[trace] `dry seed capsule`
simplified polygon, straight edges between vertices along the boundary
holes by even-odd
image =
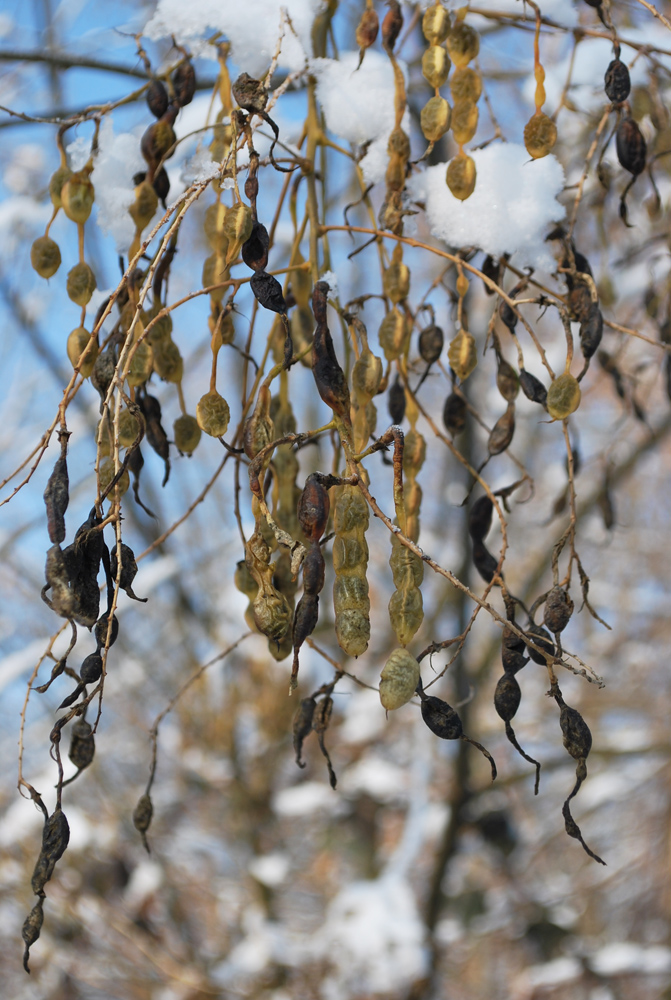
[[[140,428],[137,419],[125,406],[120,412],[119,421],[119,442],[122,447],[127,448],[131,447],[138,435]]]
[[[500,393],[507,402],[513,402],[519,393],[519,379],[513,367],[503,358],[497,354],[497,361],[498,367],[496,380],[498,389]]]
[[[449,162],[446,174],[446,183],[454,197],[462,201],[468,199],[474,191],[476,182],[476,169],[473,159],[462,151]]]
[[[69,298],[78,305],[83,307],[87,305],[91,298],[97,286],[95,275],[89,265],[81,261],[73,267],[69,272],[67,276],[66,289]]]
[[[181,454],[192,455],[198,445],[201,438],[201,429],[195,417],[183,413],[173,424],[174,442]]]
[[[152,348],[145,339],[140,340],[144,331],[141,322],[137,322],[133,337],[134,351],[127,375],[128,386],[134,387],[145,384],[152,372],[154,357]]]
[[[408,326],[405,314],[395,306],[385,315],[378,332],[378,339],[387,360],[396,360],[404,351],[408,334]]]
[[[467,407],[465,400],[456,393],[451,393],[446,399],[443,410],[443,423],[449,433],[454,436],[464,430],[466,421]]]
[[[377,37],[379,29],[379,19],[377,13],[371,4],[364,11],[358,24],[355,36],[356,42],[360,49],[360,54],[359,67],[363,60],[365,52],[375,41]]]
[[[592,303],[588,318],[581,323],[579,333],[581,350],[585,359],[591,358],[593,356],[600,345],[603,333],[603,317],[597,303]]]
[[[370,637],[368,583],[366,577],[368,561],[368,547],[365,536],[369,521],[368,506],[359,489],[354,486],[338,487],[335,491],[333,561],[336,578],[334,588],[335,627],[338,643],[348,655],[359,656],[366,650]]]
[[[113,461],[110,457],[99,465],[99,476],[101,493],[105,491],[116,474]],[[119,491],[119,495],[122,496],[126,493],[130,485],[129,473],[125,470],[116,485]]]
[[[383,292],[391,301],[393,305],[397,305],[408,296],[410,285],[410,272],[407,266],[403,262],[403,252],[401,243],[397,243],[392,256],[392,264],[384,271],[383,280]]]
[[[574,607],[574,603],[567,591],[556,585],[549,593],[545,603],[544,616],[544,622],[552,634],[556,634],[564,630],[568,623],[572,614]]]
[[[156,170],[163,159],[169,158],[173,155],[176,142],[176,135],[172,126],[178,112],[177,107],[169,107],[163,116],[147,128],[141,139],[141,152],[149,167],[152,175]]]
[[[451,107],[443,97],[433,96],[421,110],[420,123],[423,134],[427,141],[436,142],[448,131],[451,121]]]
[[[518,742],[514,731],[510,723],[518,710],[521,699],[521,690],[515,676],[510,672],[505,672],[498,681],[494,696],[494,705],[498,715],[504,721],[507,738],[522,757],[530,763],[534,764],[536,768],[535,794],[538,793],[541,766],[539,762],[529,756],[521,747]]]
[[[225,399],[215,390],[211,390],[210,392],[202,396],[197,405],[196,412],[196,417],[199,427],[207,434],[214,437],[222,437],[226,432],[230,419],[230,409]]]
[[[474,502],[469,512],[468,525],[469,534],[472,540],[478,542],[484,541],[491,528],[493,512],[493,502],[487,495],[483,495]]]
[[[447,48],[452,61],[457,68],[465,67],[470,61],[476,58],[479,52],[479,37],[476,31],[462,20],[457,22],[453,27],[446,40]]]
[[[141,320],[145,329],[149,326],[152,320],[156,320],[148,331],[147,335],[147,339],[152,347],[165,338],[169,338],[173,328],[172,316],[169,312],[157,319],[158,314],[166,307],[158,300],[155,300],[150,308],[142,314]]]
[[[616,133],[616,148],[618,160],[623,167],[635,177],[639,175],[645,169],[647,150],[647,145],[638,125],[631,117],[622,117]]]
[[[23,966],[26,972],[30,972],[29,964],[30,948],[39,938],[43,922],[43,906],[44,900],[41,896],[25,920],[22,929],[22,936],[25,946],[23,958]]]
[[[408,702],[414,696],[420,677],[419,662],[405,648],[398,648],[391,653],[382,670],[379,688],[380,700],[383,707],[388,711],[397,709]]]
[[[555,649],[554,644],[551,640],[550,635],[545,629],[530,622],[526,630],[526,633],[530,640],[541,649],[546,651],[548,655],[555,656]],[[545,666],[547,662],[545,656],[530,647],[526,647],[532,660],[540,665]]]
[[[183,107],[191,103],[196,90],[196,79],[194,67],[189,59],[176,68],[172,76],[172,82],[175,93],[176,101],[179,106]]]
[[[63,164],[54,172],[50,179],[49,186],[50,197],[54,208],[58,209],[62,207],[61,193],[64,183],[68,180],[72,173],[70,169],[67,165]]]
[[[394,382],[388,392],[388,411],[393,424],[400,425],[404,419],[406,406],[406,396],[404,387],[397,376]]]
[[[480,750],[489,761],[493,780],[495,780],[497,773],[495,762],[487,750],[479,743],[465,736],[461,720],[457,712],[447,703],[436,697],[424,695],[421,691],[421,711],[423,720],[429,729],[440,738],[448,740],[462,739],[470,743]]]
[[[475,103],[479,100],[482,92],[482,80],[479,74],[473,69],[469,67],[463,67],[455,70],[450,80],[450,91],[455,102],[467,101],[471,101]]]
[[[543,406],[546,406],[547,392],[542,382],[535,376],[521,368],[519,376],[519,383],[526,397],[532,401],[538,403]]]
[[[203,228],[209,243],[215,253],[219,253],[225,257],[228,247],[228,237],[224,230],[224,225],[227,209],[221,202],[217,201],[216,203],[208,207],[205,213]]]
[[[403,17],[400,5],[398,0],[387,0],[390,9],[385,16],[382,26],[382,41],[383,47],[387,52],[391,53],[403,25]]]
[[[422,596],[421,591],[414,581],[414,575],[412,570],[405,570],[404,574],[396,573],[397,588],[391,596],[388,607],[390,622],[400,644],[404,646],[408,644],[421,626],[424,617]],[[392,558],[394,554],[394,546],[404,547],[394,538],[392,542]],[[421,566],[421,561],[415,554],[411,553]],[[391,557],[390,564],[393,568]]]
[[[299,707],[294,719],[293,726],[293,743],[295,754],[295,760],[300,768],[305,768],[306,764],[302,760],[302,749],[304,740],[311,732],[316,703],[314,697],[309,697],[301,700]]]
[[[61,261],[61,254],[57,243],[48,236],[42,236],[34,241],[31,248],[31,264],[34,270],[43,278],[47,279],[54,275],[60,267]]]
[[[560,376],[552,382],[548,391],[546,403],[548,412],[553,419],[561,420],[565,419],[579,407],[581,398],[581,392],[579,384],[573,375],[567,372]]]
[[[116,615],[112,616],[111,630],[109,627],[109,612],[105,612],[96,622],[94,628],[94,637],[97,644],[98,650],[104,648],[107,643],[109,630],[109,648],[115,643],[118,636],[119,624]]]
[[[435,324],[431,324],[420,332],[419,339],[419,352],[422,359],[429,365],[437,361],[441,355],[444,344],[444,335],[442,329]]]
[[[243,245],[251,235],[254,221],[251,208],[240,201],[226,211],[223,227],[224,233],[228,240],[228,247],[226,255],[226,265],[230,264],[238,255]]]
[[[451,126],[454,139],[459,145],[463,145],[472,139],[477,129],[478,119],[478,109],[474,102],[468,101],[455,101],[452,113]]]
[[[172,339],[168,336],[155,343],[152,349],[153,353],[152,360],[154,370],[161,379],[173,383],[181,382],[183,375],[183,359],[177,346]]]
[[[461,382],[465,381],[477,366],[477,351],[474,337],[467,330],[461,329],[450,343],[448,350],[448,358],[451,367]]]
[[[164,83],[160,79],[155,79],[150,83],[145,96],[148,109],[157,119],[162,117],[168,109],[169,99],[168,93]]]
[[[627,100],[629,96],[631,85],[629,71],[626,65],[619,58],[615,58],[608,66],[605,76],[605,92],[610,101],[615,104],[620,104]]]
[[[534,159],[541,158],[549,154],[556,142],[557,136],[557,128],[551,118],[538,109],[527,123],[524,129],[524,143],[528,153]]]
[[[215,253],[206,258],[203,266],[202,277],[202,284],[203,288],[208,288],[212,286],[220,285],[228,280],[229,274],[226,262],[226,258],[223,254]],[[210,293],[211,299],[215,302],[220,303],[223,299],[226,288],[214,288]]]
[[[488,440],[488,451],[490,456],[494,456],[500,454],[506,450],[510,444],[514,435],[515,425],[515,416],[514,403],[510,402],[505,412],[498,420],[490,433]]]
[[[247,542],[246,551],[247,566],[259,589],[252,605],[254,622],[258,630],[268,638],[279,644],[290,633],[293,616],[293,610],[287,598],[274,587],[272,580],[273,573],[270,563],[270,549],[259,532],[257,522],[257,529]]]
[[[91,337],[89,332],[83,327],[78,327],[70,333],[67,343],[67,353],[72,366],[76,367],[82,354],[86,352],[81,360],[80,371],[83,378],[88,378],[92,373],[98,354],[98,345],[96,339]]]
[[[431,45],[441,45],[446,39],[450,30],[450,15],[438,0],[435,4],[427,9],[422,20],[422,30],[425,37]]]
[[[83,719],[77,719],[72,728],[71,735],[71,741],[68,754],[69,758],[76,767],[81,771],[90,765],[93,760],[95,752],[95,742],[91,725]]]
[[[152,220],[158,207],[158,197],[155,188],[149,180],[145,179],[135,187],[135,200],[129,209],[129,213],[133,219],[140,233]]]
[[[72,221],[79,224],[85,223],[90,215],[94,200],[94,187],[90,180],[88,171],[85,169],[76,173],[72,173],[65,182],[62,187],[60,195],[63,209],[68,217]]]
[[[422,61],[422,72],[424,77],[431,86],[438,89],[444,85],[447,80],[451,66],[449,58],[445,49],[442,46],[432,45],[423,52]]]
[[[133,812],[132,819],[135,827],[141,835],[142,841],[145,848],[149,853],[149,846],[146,835],[151,823],[153,815],[153,805],[150,797],[148,793],[141,796]]]

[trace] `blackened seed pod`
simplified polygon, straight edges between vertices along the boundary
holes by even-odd
[[[499,308],[499,316],[506,327],[513,333],[517,324],[518,319],[517,315],[510,305],[506,301],[501,301]]]
[[[528,661],[528,657],[524,656],[526,645],[523,640],[519,637],[506,626],[503,630],[502,635],[501,652],[503,669],[506,673],[515,674],[525,666]]]
[[[56,864],[65,852],[69,842],[69,825],[65,816],[59,806],[54,811],[45,821],[43,832],[41,850],[31,880],[31,888],[36,895],[43,895],[44,886],[52,877]]]
[[[388,411],[393,424],[400,425],[404,419],[406,406],[406,399],[405,390],[397,375],[394,383],[390,387],[388,393]]]
[[[154,177],[152,183],[155,193],[162,203],[164,208],[166,207],[166,200],[168,196],[170,188],[170,182],[168,174],[164,167],[161,167]]]
[[[579,333],[581,350],[585,359],[591,358],[595,353],[601,343],[603,332],[603,317],[599,308],[598,304],[593,302],[587,320],[581,323]]]
[[[41,896],[24,922],[22,929],[22,937],[25,944],[23,959],[23,965],[26,972],[30,973],[29,960],[30,948],[39,938],[43,922],[43,904],[44,900]]]
[[[488,439],[488,451],[490,456],[494,456],[500,454],[506,450],[513,439],[515,427],[515,415],[514,404],[510,402],[505,413],[500,417],[492,429]]]
[[[539,648],[545,650],[549,656],[554,656],[555,652],[555,647],[547,630],[532,623],[527,626],[526,633],[530,640],[534,642]],[[529,655],[533,661],[541,665],[545,665],[546,661],[545,657],[531,647],[527,647]]]
[[[138,570],[133,551],[129,546],[122,542],[121,545],[121,565],[120,586],[130,598],[140,602],[145,603],[147,599],[138,598],[134,593],[132,589],[132,583],[136,575]],[[112,550],[110,560],[110,569],[113,580],[116,580],[118,566],[116,545]]]
[[[186,61],[177,67],[172,76],[172,82],[174,89],[177,104],[182,108],[192,102],[196,89],[196,77],[194,67],[190,61]]]
[[[46,486],[43,496],[47,511],[47,524],[50,541],[54,544],[59,544],[64,541],[66,532],[65,521],[65,515],[69,502],[69,481],[67,465],[67,434],[62,434],[61,439],[61,454],[55,464]]]
[[[547,398],[547,390],[541,381],[535,376],[524,369],[521,369],[519,375],[519,381],[523,392],[528,399],[545,407]]]
[[[266,227],[257,221],[254,221],[252,229],[252,233],[246,242],[242,244],[241,253],[244,263],[253,270],[257,272],[264,271],[268,261],[269,235]]]
[[[328,493],[324,487],[312,474],[307,480],[298,504],[298,518],[302,529],[307,538],[312,542],[319,540],[325,530],[329,515],[330,505]]]
[[[500,285],[501,272],[502,270],[501,262],[488,254],[482,265],[482,273],[491,280]],[[496,292],[485,282],[484,287],[487,295],[492,295]]]
[[[616,104],[620,104],[627,100],[631,87],[630,76],[627,66],[619,58],[615,58],[608,66],[605,76],[605,92],[610,101]]]
[[[485,495],[476,500],[470,509],[469,514],[468,527],[469,533],[473,541],[484,541],[491,527],[493,511],[493,504],[489,496]]]
[[[494,699],[494,706],[497,713],[504,722],[510,722],[517,712],[521,699],[521,690],[517,681],[512,674],[505,672],[499,679],[495,690]]]
[[[102,675],[102,659],[99,652],[97,651],[88,655],[84,660],[80,669],[80,677],[83,684],[96,683]]]
[[[282,291],[282,287],[275,277],[262,270],[255,273],[252,277],[250,283],[251,288],[256,298],[263,307],[271,311],[281,314],[286,314],[287,310],[287,306]]]
[[[556,585],[549,593],[545,603],[544,616],[544,621],[550,632],[555,634],[564,630],[568,623],[572,614],[574,607],[574,603],[567,591]]]
[[[585,760],[589,755],[592,744],[592,736],[589,728],[580,713],[576,710],[562,703],[560,710],[560,726],[562,731],[564,748],[576,761]]]
[[[466,421],[467,407],[465,400],[456,393],[451,393],[446,399],[443,410],[443,423],[449,433],[454,436],[464,430]]]
[[[89,766],[93,760],[95,752],[95,740],[93,734],[91,725],[84,719],[78,719],[73,725],[71,733],[71,741],[68,754],[69,758],[78,769],[82,770]]]
[[[98,648],[99,649],[103,648],[107,642],[108,626],[108,614],[106,611],[98,620],[95,624],[94,634]],[[109,642],[110,648],[117,639],[119,627],[117,616],[113,614]]]
[[[165,464],[165,472],[162,486],[166,485],[170,473],[169,450],[169,442],[165,431],[161,423],[161,407],[158,399],[145,393],[137,399],[145,419],[146,438],[150,446],[163,460]]]
[[[419,339],[419,352],[421,357],[427,364],[431,364],[438,360],[443,349],[444,341],[444,335],[442,329],[434,324],[432,324],[420,332]]]
[[[146,92],[146,101],[148,108],[155,118],[161,118],[168,108],[169,98],[167,90],[164,84],[161,80],[156,79],[151,82]]]
[[[490,583],[494,577],[498,564],[498,560],[492,555],[481,541],[476,541],[473,545],[473,562],[475,567],[486,583]]]
[[[145,793],[140,798],[134,810],[132,818],[135,827],[141,835],[142,841],[145,848],[149,854],[150,850],[146,834],[151,824],[153,813],[153,805],[149,794]]]
[[[638,176],[645,169],[647,150],[646,142],[637,123],[631,117],[622,117],[616,133],[616,146],[617,156],[621,166],[634,176]]]
[[[429,729],[441,739],[451,740],[460,739],[463,733],[463,728],[459,714],[448,704],[435,696],[427,696],[421,700],[421,711],[423,720]]]
[[[336,775],[333,769],[330,757],[324,743],[325,734],[328,728],[333,708],[333,700],[329,695],[317,704],[313,719],[312,728],[316,732],[320,749],[327,763],[330,784],[333,790],[336,788],[337,782]]]
[[[498,389],[500,393],[507,402],[511,402],[517,397],[519,390],[519,380],[516,370],[503,358],[498,355],[497,360],[498,367],[496,380]]]
[[[293,725],[293,745],[295,753],[295,761],[300,768],[305,768],[306,764],[302,760],[302,751],[303,743],[312,730],[312,726],[316,703],[314,697],[309,697],[301,700],[299,708],[294,718]]]
[[[317,324],[314,332],[311,358],[313,375],[318,392],[321,398],[344,423],[350,424],[350,398],[348,385],[343,371],[338,361],[327,322],[327,298],[329,287],[326,282],[320,281],[315,284],[312,299],[312,310]]]

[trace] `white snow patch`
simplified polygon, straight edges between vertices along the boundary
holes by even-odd
[[[267,855],[254,858],[249,864],[248,868],[251,875],[259,882],[269,887],[273,888],[279,886],[285,879],[289,871],[289,860],[286,855],[279,853],[272,853]]]
[[[96,158],[93,176],[97,208],[97,222],[105,235],[111,235],[115,241],[118,253],[127,253],[135,233],[135,224],[127,211],[135,199],[133,177],[138,172],[145,170],[146,166],[140,152],[140,142],[138,136],[128,133],[115,134],[110,115],[103,120],[99,135],[99,152]]]
[[[544,241],[549,225],[563,217],[565,209],[555,200],[564,183],[563,167],[552,154],[532,162],[523,145],[500,142],[470,153],[475,163],[477,174],[476,186],[473,194],[463,202],[453,196],[446,184],[446,164],[434,165],[410,180],[409,186],[415,199],[425,201],[427,217],[432,234],[454,247],[475,246],[498,257],[506,252],[512,255],[517,266],[531,265],[537,269],[552,270],[555,264],[550,248]]]
[[[328,299],[332,301],[338,298],[339,292],[339,286],[338,279],[335,273],[330,270],[321,275],[319,280],[327,283],[329,287]]]
[[[339,736],[342,743],[360,743],[372,740],[383,730],[386,724],[384,713],[379,711],[380,701],[378,692],[365,689],[354,692],[348,705],[347,711],[340,730]]]
[[[662,946],[644,947],[638,944],[629,942],[613,942],[603,947],[590,958],[590,966],[597,974],[607,976],[635,972],[647,974],[661,974],[671,972],[671,949]]]
[[[28,241],[34,240],[44,229],[52,214],[52,204],[40,204],[31,197],[24,195],[16,195],[6,199],[0,206],[0,256],[7,259],[14,255],[18,247],[24,245]]]
[[[408,792],[408,776],[406,770],[397,766],[377,755],[368,754],[346,771],[340,783],[341,790],[344,794],[351,796],[364,793],[369,795],[376,800],[385,802],[407,798]]]
[[[340,807],[341,802],[328,785],[318,782],[308,782],[281,790],[274,798],[274,808],[277,814],[284,817],[304,816],[321,810],[332,812]]]
[[[42,182],[42,175],[46,166],[44,150],[38,145],[34,143],[26,143],[16,147],[4,172],[3,180],[6,187],[14,194],[26,195],[37,189]]]
[[[135,907],[139,908],[143,902],[160,888],[163,880],[163,870],[159,864],[150,860],[143,860],[133,871],[124,893],[124,901],[131,909]]]

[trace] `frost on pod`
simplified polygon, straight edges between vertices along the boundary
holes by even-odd
[[[408,702],[414,696],[420,677],[419,662],[404,648],[398,648],[391,653],[382,670],[379,688],[381,705],[388,711],[397,709]]]

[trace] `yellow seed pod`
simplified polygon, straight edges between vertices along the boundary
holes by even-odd
[[[470,61],[476,58],[479,52],[479,37],[474,28],[462,21],[458,21],[453,27],[446,40],[447,48],[452,61],[457,68],[465,67]]]
[[[382,379],[382,360],[376,356],[369,350],[363,350],[352,371],[352,383],[355,390],[365,396],[372,397],[377,393]]]
[[[203,266],[202,279],[202,284],[204,288],[220,284],[228,280],[229,274],[225,256],[216,253],[206,258]],[[215,288],[210,292],[210,296],[213,301],[220,303],[223,299],[225,292],[225,288]]]
[[[175,421],[173,426],[174,442],[180,453],[190,455],[194,452],[201,438],[201,430],[196,419],[192,416],[184,414]]]
[[[420,120],[421,127],[424,137],[430,142],[436,142],[449,130],[451,119],[451,108],[447,101],[439,96],[434,96],[427,103],[421,111]]]
[[[476,179],[476,173],[475,164],[471,157],[462,151],[449,162],[446,174],[446,182],[453,196],[463,201],[469,198],[475,189]]]
[[[96,445],[102,458],[111,455],[111,443],[106,421],[103,417],[97,425],[96,436]]]
[[[62,207],[61,193],[64,183],[68,180],[72,173],[69,167],[65,165],[61,165],[50,178],[49,187],[50,197],[54,208],[58,209]]]
[[[90,215],[94,199],[94,188],[87,171],[83,170],[71,174],[62,186],[60,197],[65,214],[74,222],[81,224],[85,223]]]
[[[385,177],[386,186],[390,191],[399,192],[403,190],[407,174],[407,159],[402,158],[397,154],[392,154],[389,159]]]
[[[243,446],[248,457],[252,459],[264,448],[275,439],[275,426],[270,414],[270,409],[272,398],[268,386],[262,384],[259,390],[257,401],[253,412],[245,423],[243,435]],[[271,456],[270,452],[266,459],[266,463],[270,462]]]
[[[153,369],[160,378],[167,382],[176,383],[181,382],[183,375],[183,359],[178,347],[170,337],[165,337],[153,345]]]
[[[551,384],[547,393],[547,411],[553,419],[562,420],[566,418],[580,406],[581,394],[580,386],[576,378],[567,372],[555,379]]]
[[[140,231],[144,229],[151,222],[158,207],[158,197],[153,186],[149,180],[146,179],[135,188],[135,200],[129,209],[129,213]]]
[[[205,213],[203,229],[210,245],[215,252],[221,254],[225,257],[228,249],[228,238],[224,230],[224,224],[227,211],[226,206],[217,202],[207,208]]]
[[[457,101],[454,105],[452,115],[451,126],[454,139],[460,145],[470,142],[476,132],[478,121],[478,109],[475,103],[468,101]]]
[[[127,448],[131,446],[136,439],[139,432],[139,425],[137,420],[127,408],[123,408],[120,413],[119,420],[119,442],[122,447]]]
[[[56,273],[61,263],[61,254],[57,243],[48,236],[42,236],[35,240],[31,248],[31,263],[34,270],[43,278],[48,279]]]
[[[253,217],[251,207],[241,202],[226,210],[223,226],[223,230],[228,242],[228,247],[226,253],[226,266],[238,256],[243,243],[250,237],[253,226]]]
[[[556,143],[557,135],[557,129],[555,123],[543,112],[537,111],[525,126],[524,133],[524,140],[525,146],[530,156],[535,159],[544,157],[550,152]]]
[[[411,700],[416,690],[420,677],[420,670],[418,661],[405,648],[397,648],[391,653],[382,670],[379,688],[380,698],[383,708],[388,711],[397,709]]]
[[[303,269],[291,271],[291,287],[295,298],[298,305],[305,308],[309,307],[312,290],[312,279],[309,271]],[[305,263],[304,258],[299,249],[294,255],[293,261],[294,265],[299,265]]]
[[[224,119],[229,117],[230,112],[223,109],[217,114],[216,123],[213,129],[213,139],[210,145],[211,156],[214,161],[221,163],[225,160],[231,147],[232,135],[232,130],[230,122],[225,123]]]
[[[389,612],[390,622],[399,642],[404,646],[410,642],[422,624],[424,616],[422,594],[418,587],[411,584],[395,590],[390,599],[388,608]]]
[[[83,352],[86,351],[81,363],[80,370],[82,377],[88,378],[93,370],[98,354],[98,346],[95,338],[91,338],[90,333],[83,327],[78,327],[70,333],[67,343],[67,353],[72,366],[76,367]]]
[[[384,271],[383,280],[383,289],[384,293],[391,301],[395,305],[405,299],[409,293],[410,283],[410,272],[408,267],[403,263],[401,255],[397,253],[395,248],[393,259],[391,265]],[[397,249],[402,245],[397,244]]]
[[[170,337],[173,327],[171,314],[167,313],[155,322],[148,331],[147,335],[147,339],[151,346],[153,347],[161,341]],[[164,307],[162,303],[155,300],[151,307],[147,311],[142,313],[142,322],[145,329],[149,327],[150,322],[155,319]]]
[[[456,284],[456,289],[457,293],[461,298],[465,297],[469,289],[470,285],[468,280],[464,274],[460,273],[457,279]]]
[[[134,336],[135,350],[128,371],[127,378],[128,386],[135,387],[144,384],[152,373],[154,357],[153,356],[153,350],[146,340],[138,341],[143,332],[142,325],[136,324]]]
[[[440,2],[436,2],[432,7],[428,8],[423,17],[422,24],[422,30],[424,35],[428,42],[435,46],[444,42],[448,35],[450,30],[450,18],[448,13]]]
[[[410,156],[410,141],[407,135],[400,126],[395,128],[391,133],[388,142],[387,151],[390,156],[395,154],[407,162]]]
[[[215,389],[201,397],[197,405],[196,416],[199,427],[207,434],[214,437],[222,437],[226,432],[230,419],[230,410],[226,401]]]
[[[406,344],[408,331],[406,316],[395,306],[384,318],[378,332],[379,343],[384,352],[386,359],[390,361],[399,357],[402,353]]]
[[[423,436],[412,427],[405,436],[403,455],[403,470],[406,477],[410,474],[415,475],[420,471],[426,456],[426,442]]]
[[[436,89],[442,87],[447,80],[451,66],[450,60],[444,47],[437,45],[432,45],[424,51],[422,58],[422,73],[429,84]]]
[[[101,492],[105,491],[114,477],[115,473],[114,462],[111,458],[107,458],[100,464],[98,472]],[[123,496],[129,488],[130,484],[130,477],[126,469],[121,476],[115,488],[119,490],[119,496]]]
[[[451,367],[462,382],[466,380],[475,368],[477,364],[477,352],[474,338],[469,332],[462,329],[451,341],[448,350],[448,359]]]
[[[264,635],[275,642],[281,642],[287,635],[291,628],[293,616],[293,610],[285,595],[274,589],[272,590],[260,590],[253,602],[253,614],[254,622],[258,630]]]
[[[482,81],[480,75],[473,69],[469,67],[463,67],[455,70],[450,80],[450,90],[455,102],[460,101],[468,101],[477,102],[481,96],[482,90]]]
[[[69,298],[78,305],[82,307],[86,306],[90,300],[94,291],[97,286],[95,275],[89,265],[84,262],[80,262],[73,267],[67,275],[66,288]]]

